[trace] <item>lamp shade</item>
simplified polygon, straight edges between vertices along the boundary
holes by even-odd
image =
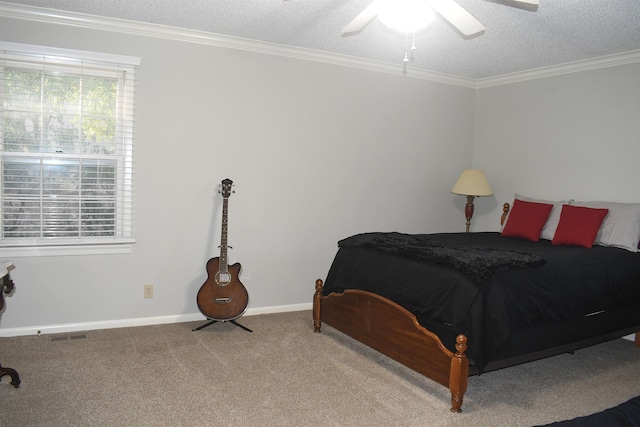
[[[451,191],[453,194],[472,196],[491,196],[493,192],[487,179],[483,171],[479,169],[468,169],[463,171]]]

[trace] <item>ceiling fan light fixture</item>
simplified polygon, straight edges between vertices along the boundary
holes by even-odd
[[[435,13],[431,7],[422,0],[381,0],[378,11],[378,17],[383,24],[402,33],[412,33],[427,27],[435,18]]]

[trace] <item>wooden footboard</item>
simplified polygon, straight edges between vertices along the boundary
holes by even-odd
[[[460,412],[464,394],[466,392],[469,369],[469,363],[466,355],[467,339],[464,335],[459,335],[456,340],[456,350],[455,354],[445,348],[437,336],[419,324],[413,314],[397,304],[381,296],[361,290],[348,290],[341,294],[333,293],[327,296],[322,295],[323,281],[318,279],[315,285],[315,292],[313,300],[313,310],[314,332],[320,332],[323,322],[435,381],[449,388],[451,393],[451,412]]]

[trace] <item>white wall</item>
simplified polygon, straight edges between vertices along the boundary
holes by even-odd
[[[191,315],[197,313],[195,297],[206,277],[205,260],[218,254],[221,198],[216,192],[220,180],[229,177],[237,184],[229,202],[231,261],[243,263],[242,281],[249,290],[252,310],[310,303],[315,279],[326,275],[339,239],[361,231],[388,230],[411,232],[460,231],[464,228],[463,201],[448,192],[461,170],[471,166],[476,90],[351,68],[163,39],[0,18],[0,40],[104,52],[142,57],[136,100],[134,175],[135,206],[134,227],[136,242],[131,255],[14,258],[17,269],[11,274],[17,287],[0,319],[0,331],[30,331],[49,325],[66,325],[76,329],[113,324],[128,319]],[[155,284],[154,299],[142,299],[145,283]]]
[[[498,226],[496,219],[504,202],[511,202],[515,192],[549,200],[606,200],[624,202],[640,202],[640,63],[593,70],[478,90],[474,152],[474,166],[485,169],[495,193],[495,197],[479,199],[476,204],[477,219],[474,230],[496,230]]]

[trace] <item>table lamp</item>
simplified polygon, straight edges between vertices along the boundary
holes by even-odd
[[[479,169],[468,169],[463,171],[451,191],[454,194],[463,195],[467,197],[467,202],[465,207],[466,225],[466,232],[469,232],[471,220],[474,210],[474,205],[473,201],[475,197],[486,196],[491,196],[493,192],[487,179],[483,171]]]

